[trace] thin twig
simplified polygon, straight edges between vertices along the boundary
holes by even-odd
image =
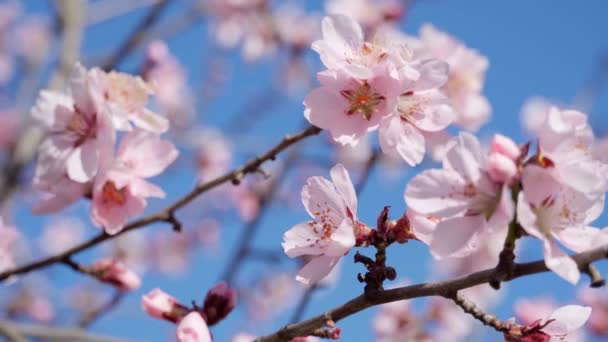
[[[489,282],[494,274],[496,269],[492,268],[465,276],[439,282],[424,283],[377,292],[374,296],[361,295],[341,305],[312,318],[301,322],[287,325],[275,333],[257,338],[256,342],[271,342],[288,341],[295,337],[302,336],[307,336],[319,328],[323,327],[328,318],[336,322],[370,307],[391,302],[415,298],[433,296],[447,296],[460,290]],[[549,271],[544,260],[515,265],[511,275],[506,281],[525,276]],[[576,254],[572,256],[579,266],[588,264],[608,257],[608,245],[585,252]]]
[[[321,129],[315,126],[309,126],[296,134],[287,136],[279,143],[263,154],[251,160],[242,166],[212,180],[198,185],[192,190],[172,204],[149,216],[139,219],[125,226],[123,230],[114,235],[110,235],[102,233],[84,242],[61,253],[0,273],[0,282],[13,275],[23,274],[61,262],[80,252],[86,250],[107,240],[113,239],[126,233],[149,225],[153,223],[166,222],[176,211],[185,206],[202,194],[218,186],[231,181],[234,182],[241,179],[247,174],[254,173],[266,162],[275,159],[278,154],[289,147],[306,138],[320,133]]]
[[[120,290],[116,290],[110,300],[103,304],[101,306],[90,311],[79,321],[78,326],[83,329],[85,329],[93,323],[104,315],[108,313],[121,303],[124,298],[125,298],[126,292]]]
[[[485,312],[479,307],[474,303],[465,297],[459,292],[456,292],[445,297],[450,299],[457,305],[466,313],[472,316],[483,324],[492,328],[499,332],[505,333],[509,331],[511,324],[504,322],[500,320],[494,315],[489,314]]]

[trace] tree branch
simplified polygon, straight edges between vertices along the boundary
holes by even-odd
[[[167,222],[175,212],[189,203],[202,194],[222,184],[229,182],[238,182],[247,174],[256,172],[262,164],[270,160],[275,160],[277,155],[289,147],[306,138],[320,133],[321,129],[315,126],[310,126],[296,134],[286,136],[284,139],[262,155],[251,160],[242,166],[212,180],[198,185],[191,191],[167,207],[155,213],[143,218],[136,220],[124,227],[124,229],[115,235],[109,235],[105,233],[101,233],[87,241],[58,254],[15,268],[0,273],[0,282],[11,276],[22,274],[46,267],[53,264],[63,262],[76,254],[103,242],[117,237],[130,231],[138,229],[153,223],[162,222]]]
[[[380,291],[372,295],[361,295],[343,304],[313,318],[297,323],[288,325],[270,335],[259,337],[256,342],[271,342],[288,341],[295,337],[309,335],[319,328],[325,326],[325,322],[330,319],[336,322],[344,318],[376,305],[397,301],[421,297],[436,296],[445,297],[463,289],[487,283],[492,280],[495,269],[487,269],[469,275],[452,279],[447,281],[426,283]],[[525,276],[549,271],[543,259],[538,261],[514,265],[512,273],[506,281]],[[585,252],[576,254],[572,256],[579,266],[586,265],[598,260],[608,258],[608,245]]]

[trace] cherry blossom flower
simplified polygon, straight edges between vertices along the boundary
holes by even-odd
[[[273,14],[273,19],[277,34],[281,42],[296,49],[302,49],[307,48],[320,33],[319,27],[320,19],[319,15],[309,14],[302,8],[290,3],[286,3],[278,8]]]
[[[579,280],[580,274],[577,264],[565,253],[558,247],[555,241],[559,241],[565,246],[575,251],[580,252],[592,247],[592,243],[598,231],[587,226],[601,214],[604,206],[604,196],[589,198],[584,194],[562,186],[548,175],[544,169],[535,165],[530,165],[525,168],[522,175],[522,190],[519,195],[517,203],[517,219],[528,234],[539,239],[543,242],[543,251],[547,267],[564,279],[574,284]]]
[[[147,204],[146,197],[165,197],[162,189],[146,181],[145,178],[156,176],[163,172],[178,156],[178,152],[170,141],[162,140],[158,135],[140,130],[135,130],[126,134],[122,139],[117,153],[113,161],[109,163],[96,179],[93,189],[93,197],[91,211],[91,216],[95,224],[104,228],[108,234],[115,234],[119,232],[130,218],[140,215]]]
[[[78,63],[70,79],[67,94],[46,90],[41,92],[32,111],[32,115],[48,133],[39,149],[39,156],[34,183],[34,187],[49,192],[53,191],[53,185],[58,184],[66,175],[72,182],[85,183],[91,181],[95,176],[102,161],[110,155],[114,142],[114,129],[109,108],[103,100],[102,95],[92,82],[86,70]]]
[[[475,131],[488,121],[491,113],[491,107],[487,99],[482,93],[486,71],[489,63],[486,57],[474,50],[469,48],[453,37],[446,33],[439,30],[430,24],[424,24],[420,30],[420,36],[418,41],[411,39],[412,46],[419,58],[434,58],[447,63],[449,67],[449,75],[447,81],[441,88],[448,98],[456,113],[455,124],[471,131]]]
[[[132,130],[131,123],[141,129],[156,133],[162,133],[167,131],[169,127],[169,123],[168,119],[146,108],[149,95],[154,94],[154,89],[140,77],[113,71],[106,73],[100,69],[94,68],[88,73],[91,80],[103,95],[106,102],[112,115],[113,124],[117,130]]]
[[[178,324],[176,333],[178,342],[211,342],[212,340],[210,332],[208,328],[207,324],[201,315],[197,312],[193,311],[184,317]]]
[[[190,143],[195,150],[195,159],[200,182],[205,182],[221,175],[227,171],[232,161],[232,146],[226,137],[218,130],[208,128],[201,130],[195,130],[190,137]]]
[[[509,188],[492,180],[486,169],[486,159],[479,142],[473,135],[463,132],[451,142],[452,146],[447,152],[443,160],[443,168],[427,170],[413,178],[408,185],[404,195],[409,208],[420,214],[437,218],[438,222],[433,231],[430,243],[431,252],[437,257],[463,256],[475,250],[478,245],[477,241],[481,235],[488,233],[495,234],[497,239],[504,240],[507,226],[512,219],[514,208]]]
[[[141,285],[141,280],[138,275],[121,262],[113,259],[102,259],[96,261],[93,265],[93,270],[97,275],[97,276],[100,281],[112,284],[121,290],[126,291],[133,291],[138,289]]]
[[[432,342],[431,337],[425,329],[424,322],[415,314],[407,301],[398,301],[382,305],[379,310],[373,321],[374,333],[378,342],[394,342],[403,341],[426,342]]]
[[[302,190],[302,202],[313,220],[297,224],[284,234],[282,246],[286,254],[291,258],[308,255],[312,257],[299,272],[296,279],[306,284],[315,283],[327,276],[337,263],[355,244],[355,238],[359,223],[357,219],[357,198],[348,171],[340,163],[330,170],[331,181],[321,177],[310,177]]]
[[[509,334],[505,334],[505,341],[510,342],[552,341],[559,340],[575,341],[574,336],[578,330],[582,327],[589,318],[591,314],[591,308],[575,305],[569,305],[558,308],[544,319],[538,319],[524,327],[518,335]]]

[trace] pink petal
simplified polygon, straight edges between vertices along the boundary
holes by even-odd
[[[304,255],[318,255],[323,253],[326,244],[322,243],[314,243],[319,239],[319,235],[313,231],[313,227],[310,226],[309,222],[304,222],[296,225],[284,233],[282,245],[284,251],[288,257],[292,258]]]
[[[443,217],[449,217],[463,212],[470,207],[470,198],[464,196],[466,183],[459,174],[452,170],[434,169],[424,171],[413,178],[407,186],[404,196],[408,206],[418,212],[427,215],[433,215]]]
[[[529,234],[535,237],[540,239],[544,239],[545,235],[539,230],[537,218],[536,213],[532,209],[530,205],[524,192],[520,192],[517,203],[517,219],[520,224],[525,231]]]
[[[580,277],[580,272],[576,263],[572,258],[561,250],[554,242],[544,239],[543,242],[543,250],[545,259],[545,263],[548,268],[564,279],[573,284],[577,283]]]
[[[84,183],[90,181],[96,175],[98,168],[98,158],[97,141],[88,139],[84,142],[82,146],[76,147],[68,157],[66,166],[68,175],[71,179],[77,182]]]
[[[596,241],[601,238],[601,230],[591,227],[574,227],[570,228],[567,228],[554,233],[554,237],[562,244],[566,247],[576,252],[582,252],[591,249],[596,245]]]
[[[147,178],[159,175],[176,159],[179,153],[172,143],[166,140],[161,140],[159,135],[141,130],[135,130],[126,134],[122,139],[117,156],[118,159],[129,167],[132,173],[142,178]]]
[[[142,112],[131,115],[129,117],[134,124],[138,127],[147,131],[155,133],[162,133],[166,132],[169,128],[169,120],[165,117],[164,117],[145,108]]]
[[[417,68],[420,73],[420,77],[415,84],[414,90],[420,91],[425,90],[442,87],[448,80],[449,66],[448,64],[442,61],[435,59],[428,59],[430,60],[423,61]]]
[[[415,127],[408,123],[403,121],[398,115],[391,115],[383,120],[380,125],[379,138],[380,144],[382,149],[385,153],[396,154],[406,161],[410,166],[414,166],[418,164],[423,160],[425,151],[425,137]]]
[[[345,255],[350,249],[354,247],[355,243],[355,236],[353,224],[352,220],[346,217],[344,220],[338,227],[330,236],[331,241],[328,245],[323,255],[340,257]]]
[[[555,310],[547,319],[548,320],[552,319],[566,326],[567,333],[570,333],[582,327],[589,318],[592,311],[591,307],[582,306],[576,305],[566,305]],[[551,333],[551,323],[549,325],[541,330],[553,336],[554,334]]]
[[[212,338],[207,325],[205,321],[199,313],[194,310],[187,315],[178,323],[177,328],[177,342],[212,342]]]
[[[307,285],[313,284],[320,281],[328,275],[336,265],[340,259],[340,257],[321,256],[316,256],[311,259],[304,267],[300,269],[295,279]]]
[[[349,174],[345,167],[341,164],[337,164],[330,170],[330,175],[335,186],[338,192],[345,201],[347,206],[350,210],[353,216],[353,219],[356,219],[357,207],[357,195]]]
[[[446,129],[454,120],[456,116],[455,112],[449,104],[448,98],[437,90],[431,90],[413,95],[413,99],[408,99],[403,97],[400,99],[399,108],[408,112],[407,120],[415,126],[425,132],[437,132]],[[409,110],[408,106],[415,106],[416,110]]]
[[[458,253],[460,257],[464,255],[460,254],[472,243],[477,233],[483,230],[485,225],[485,218],[481,215],[457,217],[444,220],[438,223],[436,227],[429,247],[435,257],[440,258],[448,257]]]
[[[328,221],[336,226],[339,225],[347,214],[346,209],[346,204],[343,199],[337,191],[333,183],[326,179],[325,178],[316,176],[317,177],[311,177],[307,180],[307,184],[303,187],[301,195],[303,204],[311,217],[316,217],[323,215],[327,217]]]
[[[453,146],[447,150],[443,162],[444,168],[454,170],[464,177],[468,181],[475,184],[477,183],[481,176],[481,169],[485,163],[484,158],[481,152],[481,147],[476,137],[469,133],[465,132],[461,132],[453,141]]]

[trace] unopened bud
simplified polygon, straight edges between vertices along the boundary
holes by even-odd
[[[222,281],[209,290],[206,296],[202,312],[205,316],[208,325],[213,325],[225,318],[234,308],[236,304],[237,296],[236,290],[229,288],[226,282]]]

